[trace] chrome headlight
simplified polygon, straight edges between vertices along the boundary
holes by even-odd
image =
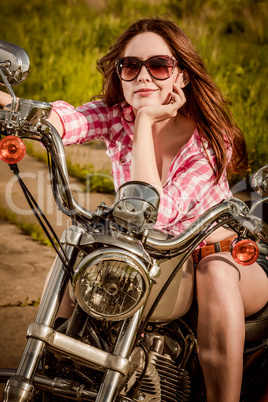
[[[76,270],[73,281],[73,286],[76,299],[82,309],[94,317],[110,320],[124,319],[134,314],[144,303],[148,294],[149,288],[149,276],[146,268],[142,261],[137,257],[129,252],[117,249],[108,248],[99,250],[90,254],[81,261]]]

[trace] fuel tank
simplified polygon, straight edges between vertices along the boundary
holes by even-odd
[[[157,322],[162,323],[171,321],[179,318],[186,314],[190,307],[193,299],[195,278],[194,273],[194,267],[192,257],[190,257],[182,266],[165,292],[156,308],[150,320],[152,322]],[[183,258],[184,254],[172,258],[159,263],[161,273],[156,284],[153,285],[143,313],[143,317],[146,317],[156,298],[171,274]]]

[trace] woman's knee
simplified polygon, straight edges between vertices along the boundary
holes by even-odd
[[[240,271],[237,267],[235,263],[230,259],[228,253],[219,253],[207,256],[202,259],[197,266],[196,271],[197,281],[208,281],[206,280],[215,281],[239,281],[240,277]]]
[[[198,305],[202,305],[223,303],[223,302],[228,304],[229,300],[232,299],[231,294],[236,298],[240,293],[240,273],[236,266],[232,264],[224,254],[225,253],[219,253],[216,255],[211,255],[203,258],[198,265],[196,269],[196,294]],[[210,306],[211,310],[214,306]]]
[[[256,263],[248,267],[239,266],[232,258],[230,253],[217,253],[203,258],[199,263],[196,269],[196,290],[198,301],[202,301],[203,297],[211,299],[220,293],[221,297],[227,297],[228,300],[237,297],[241,298],[245,310],[245,314],[248,315],[255,313],[267,303],[268,281],[264,271]]]

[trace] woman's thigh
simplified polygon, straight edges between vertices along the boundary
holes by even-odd
[[[257,263],[247,266],[242,266],[234,261],[230,253],[226,252],[219,253],[216,253],[203,258],[197,267],[197,276],[202,276],[204,281],[207,275],[209,284],[216,280],[220,281],[221,286],[228,286],[228,282],[232,281],[232,285],[237,284],[244,304],[245,315],[248,316],[257,312],[268,302],[268,278],[262,267]]]

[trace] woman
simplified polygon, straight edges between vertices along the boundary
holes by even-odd
[[[115,188],[129,180],[139,180],[147,182],[157,188],[161,195],[160,208],[155,228],[175,236],[179,233],[210,207],[231,196],[227,179],[227,171],[238,171],[247,166],[245,140],[233,121],[224,100],[208,75],[200,58],[186,35],[170,20],[156,18],[137,21],[124,32],[107,54],[98,63],[98,69],[103,75],[103,101],[91,102],[76,109],[61,101],[55,102],[50,121],[61,134],[64,144],[81,143],[98,138],[104,140],[112,162]],[[249,267],[238,266],[232,259],[230,253],[222,252],[203,258],[196,267],[196,282],[198,309],[198,340],[199,356],[205,379],[208,402],[238,402],[240,396],[244,339],[245,334],[244,317],[260,310],[267,302],[268,287],[267,266],[255,263]],[[205,240],[211,243],[218,242],[230,236],[230,232],[222,228]]]

